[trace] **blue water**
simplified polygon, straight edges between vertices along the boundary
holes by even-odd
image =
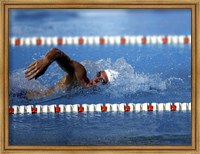
[[[10,46],[9,51],[9,105],[48,104],[80,104],[113,103],[176,102],[191,102],[191,45],[177,45],[91,45],[84,45],[56,46],[67,54],[73,59],[82,63],[87,70],[88,75],[91,80],[97,71],[109,68],[119,71],[119,76],[115,83],[88,89],[76,89],[68,93],[57,93],[53,96],[47,98],[36,100],[28,100],[24,98],[21,92],[31,89],[40,90],[44,90],[48,87],[52,86],[61,79],[65,74],[54,62],[48,69],[44,75],[36,80],[29,81],[24,77],[23,70],[32,62],[37,59],[42,57],[48,50],[55,46],[32,46],[14,47]],[[24,115],[9,115],[9,140],[11,145],[191,145],[191,112],[156,112],[120,113],[75,113]],[[10,26],[9,33],[10,37],[15,36],[19,37],[42,36],[81,36],[140,35],[186,35],[191,34],[191,10],[187,9],[167,9],[163,10],[157,9],[142,10],[138,9],[126,10],[51,10],[38,10],[14,9],[10,11]]]
[[[19,115],[11,115],[9,118],[11,126],[10,127],[10,144],[15,145],[191,145],[190,126],[190,120],[191,112],[140,112],[136,113],[132,112],[116,112],[100,113],[96,112],[94,113],[73,113],[51,114]]]

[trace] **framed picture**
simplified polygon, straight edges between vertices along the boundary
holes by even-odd
[[[96,2],[86,1],[82,2],[60,1],[33,1],[29,2],[12,0],[1,2],[2,23],[1,48],[1,106],[2,152],[12,153],[17,152],[36,152],[41,153],[55,151],[85,153],[121,153],[148,152],[199,153],[199,81],[199,55],[198,51],[199,47],[199,1],[155,2],[141,1],[143,2],[131,1],[122,2],[116,1],[102,1]]]

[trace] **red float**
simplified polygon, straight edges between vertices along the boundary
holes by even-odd
[[[60,37],[57,41],[58,45],[62,45],[63,43],[63,41]]]
[[[15,42],[16,47],[17,46],[20,45],[21,42],[20,39],[16,39]]]
[[[10,107],[12,108],[9,108],[9,114],[14,114],[14,108]]]
[[[84,107],[80,106],[78,108],[78,112],[83,112],[84,111]]]
[[[37,113],[37,108],[36,107],[32,107],[32,113]]]
[[[41,45],[42,43],[42,41],[39,37],[36,41],[37,46],[38,45]]]
[[[163,44],[167,44],[168,42],[168,38],[165,37],[163,38],[162,39]]]
[[[184,38],[184,43],[187,44],[189,43],[189,38],[187,37]]]
[[[101,110],[102,112],[106,112],[107,110],[107,106],[101,106]]]
[[[130,106],[126,105],[125,107],[124,105],[124,111],[126,112],[130,111]]]
[[[172,104],[174,105],[171,105],[171,111],[176,111],[176,105]]]
[[[142,39],[142,44],[146,44],[147,42],[147,40],[144,36]]]
[[[101,45],[105,44],[105,39],[104,38],[100,38],[100,43]]]
[[[148,105],[148,111],[153,111],[153,106],[152,105]]]
[[[55,107],[55,112],[58,113],[60,112],[60,107],[58,106]]]
[[[125,44],[126,42],[126,40],[123,36],[120,41],[122,43],[120,44]]]
[[[83,44],[84,43],[84,39],[83,38],[79,38],[79,44]]]

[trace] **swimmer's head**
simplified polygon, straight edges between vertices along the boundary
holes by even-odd
[[[110,82],[112,82],[116,80],[119,74],[119,72],[109,69],[107,69],[103,71],[106,73],[109,83]]]
[[[111,82],[115,81],[119,74],[119,73],[115,71],[110,69],[105,69],[107,70],[97,72],[97,73],[93,80],[92,79],[93,85],[107,84],[108,82],[112,83]]]

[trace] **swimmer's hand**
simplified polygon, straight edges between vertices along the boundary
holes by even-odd
[[[32,80],[34,78],[36,79],[40,76],[44,74],[51,62],[45,57],[42,57],[44,58],[38,60],[34,62],[28,66],[26,71],[25,72],[25,77],[29,79],[30,80]]]

